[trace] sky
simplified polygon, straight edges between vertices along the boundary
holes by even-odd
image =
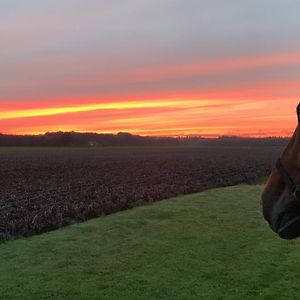
[[[290,136],[296,125],[295,107],[300,101],[300,0],[253,0],[249,1],[233,0],[74,0],[0,0],[0,132],[10,134],[38,134],[50,131],[67,131],[116,133],[121,131],[144,135],[171,136],[198,135],[212,137],[223,135],[258,136]]]

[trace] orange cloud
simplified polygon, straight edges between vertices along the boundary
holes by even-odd
[[[67,131],[73,130],[83,132],[87,131],[116,133],[122,131],[145,135],[169,135],[173,136],[184,135],[194,135],[213,136],[231,134],[254,136],[289,135],[295,124],[294,107],[297,101],[285,99],[286,103],[284,108],[281,101],[266,101],[194,100],[171,100],[147,102],[142,107],[142,101],[138,103],[133,102],[121,103],[108,103],[86,106],[38,110],[20,111],[13,111],[9,114],[0,115],[0,131],[10,133],[27,134],[34,133],[34,134],[60,130]]]

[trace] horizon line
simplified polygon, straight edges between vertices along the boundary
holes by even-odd
[[[76,131],[72,130],[68,131],[63,131],[59,130],[57,131],[53,131],[26,133],[25,134],[19,133],[8,133],[0,132],[0,135],[9,136],[44,136],[48,134],[70,133],[81,134],[87,134],[110,135],[114,135],[116,136],[120,134],[128,134],[134,136],[154,138],[188,138],[211,139],[227,138],[260,139],[287,139],[291,137],[290,135],[273,136],[255,135],[234,135],[229,134],[217,135],[211,135],[207,134],[199,135],[194,134],[188,135],[190,134],[176,135],[146,135],[133,133],[125,131],[112,132],[108,132],[102,131],[104,132],[90,131]]]

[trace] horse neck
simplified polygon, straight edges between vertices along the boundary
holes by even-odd
[[[295,169],[293,170],[300,168],[300,130],[299,125],[298,125],[292,137],[287,146],[283,152],[281,158],[282,160],[285,164],[288,169]]]

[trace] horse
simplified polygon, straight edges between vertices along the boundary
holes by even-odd
[[[294,239],[300,236],[300,103],[298,103],[297,110],[298,124],[292,137],[284,150],[278,159],[275,166],[272,171],[263,190],[261,197],[262,210],[264,218],[268,222],[271,229],[283,239]]]

